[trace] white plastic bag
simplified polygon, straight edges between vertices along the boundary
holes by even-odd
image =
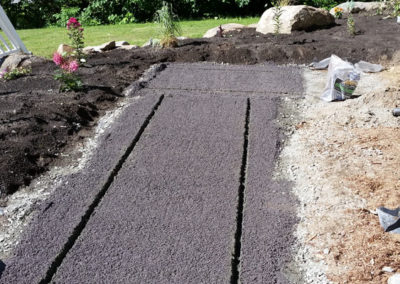
[[[339,101],[351,98],[360,78],[360,74],[351,63],[343,60],[336,55],[332,55],[330,59],[328,70],[328,79],[326,87],[321,97],[322,100],[330,102],[333,101]]]

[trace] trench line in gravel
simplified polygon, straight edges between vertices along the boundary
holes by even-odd
[[[268,95],[273,94],[280,95],[284,94],[288,96],[289,96],[289,92],[268,91],[269,92],[257,91],[239,90],[219,89],[220,90],[212,89],[200,89],[184,88],[164,87],[160,88],[154,87],[147,87],[146,89],[150,90],[163,91],[167,90],[168,91],[185,91],[192,92],[213,93],[222,93],[224,94],[229,93],[250,94],[255,94]],[[300,93],[290,92],[290,96],[298,96],[302,94],[303,93]]]
[[[250,117],[251,105],[250,98],[248,98],[247,103],[245,123],[244,140],[243,148],[242,163],[240,173],[240,183],[238,191],[238,203],[237,207],[236,228],[234,246],[234,253],[232,258],[231,267],[231,275],[230,284],[238,284],[240,281],[240,266],[241,250],[243,219],[243,214],[245,199],[245,190],[247,166],[248,152],[248,145]]]
[[[45,277],[38,283],[43,284],[50,283],[53,277],[56,273],[58,268],[62,263],[64,259],[70,250],[74,245],[76,241],[86,226],[90,218],[94,211],[101,201],[110,187],[118,173],[129,156],[132,152],[142,135],[154,116],[157,110],[161,104],[164,98],[163,94],[153,108],[151,112],[147,117],[132,142],[129,146],[126,151],[110,174],[106,182],[91,204],[79,223],[74,229],[72,234],[64,245],[62,250],[56,257],[47,271]]]

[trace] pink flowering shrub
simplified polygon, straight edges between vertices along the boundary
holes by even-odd
[[[79,63],[84,57],[82,50],[84,46],[84,36],[83,34],[84,30],[79,22],[76,18],[72,17],[68,20],[67,25],[67,30],[68,36],[72,43],[72,46],[75,50],[77,59],[78,59]]]
[[[60,67],[60,70],[54,75],[55,79],[61,82],[60,91],[76,91],[82,88],[82,82],[78,76],[74,73],[79,69],[79,64],[75,58],[71,56],[62,55],[57,52],[53,53],[53,61],[56,65]]]
[[[55,79],[61,82],[60,91],[76,91],[82,89],[82,82],[80,78],[75,74],[77,70],[78,72],[80,62],[84,62],[84,58],[82,50],[84,45],[83,36],[83,32],[84,30],[79,22],[76,18],[71,17],[68,21],[66,26],[68,35],[72,42],[72,47],[74,47],[75,51],[73,54],[60,54],[56,51],[53,55],[53,62],[61,69],[54,75]]]

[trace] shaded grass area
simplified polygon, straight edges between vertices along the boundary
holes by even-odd
[[[157,27],[154,23],[146,23],[142,24],[109,25],[99,26],[85,27],[85,45],[98,45],[112,40],[119,41],[123,40],[127,41],[131,44],[142,45],[151,38],[159,38]],[[27,47],[34,55],[46,57],[50,58],[60,43],[69,43],[65,28],[53,27],[48,28],[23,30],[18,30],[19,35]],[[217,26],[221,24],[232,23],[239,23],[245,25],[257,23],[259,18],[250,18],[237,18],[215,19],[199,20],[181,21],[183,36],[194,38],[201,37],[209,29]]]

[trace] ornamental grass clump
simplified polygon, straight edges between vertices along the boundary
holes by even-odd
[[[177,36],[181,35],[182,31],[179,23],[178,18],[173,12],[172,5],[165,2],[163,2],[161,9],[157,10],[155,14],[155,21],[159,26],[160,33],[161,35],[161,39],[160,43],[162,47],[176,47],[178,42]]]
[[[75,50],[72,54],[68,54],[64,52],[63,54],[56,52],[53,55],[53,61],[60,69],[55,72],[54,78],[61,82],[60,90],[61,92],[70,91],[77,91],[82,89],[82,81],[76,73],[79,68],[81,62],[85,62],[83,55],[82,49],[84,44],[83,37],[83,29],[78,21],[74,18],[70,18],[67,23],[67,27],[68,35],[72,42],[72,46],[73,46]]]

